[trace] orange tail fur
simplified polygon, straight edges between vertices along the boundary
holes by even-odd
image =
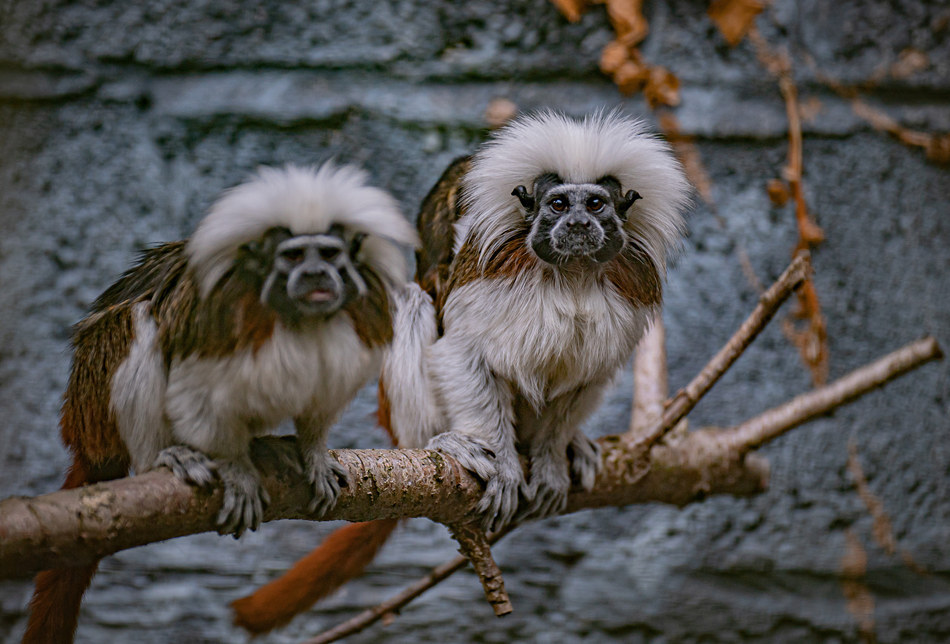
[[[89,565],[43,571],[36,576],[34,593],[30,603],[30,613],[22,644],[70,644],[73,640],[77,624],[82,598],[92,579],[98,566],[97,561]],[[87,463],[78,457],[70,468],[62,489],[71,489],[92,483],[122,477],[129,471],[126,458],[113,459],[95,466]]]
[[[374,558],[398,523],[396,518],[347,525],[331,534],[321,545],[295,564],[287,573],[259,589],[253,594],[231,603],[235,613],[234,623],[255,634],[264,633],[287,623],[294,617],[353,578],[357,577]]]
[[[233,602],[234,623],[255,634],[263,633],[286,624],[296,616],[352,579],[360,575],[364,569],[375,557],[399,522],[395,519],[350,524],[330,534],[323,543],[298,562],[281,577],[260,588],[254,593]],[[395,445],[396,439],[391,427],[390,410],[384,384],[380,379],[378,393],[378,422],[387,432]]]

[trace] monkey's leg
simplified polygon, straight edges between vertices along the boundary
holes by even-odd
[[[248,455],[233,459],[220,459],[216,462],[218,474],[224,485],[224,500],[216,520],[220,534],[231,534],[236,539],[240,537],[246,529],[256,530],[262,521],[265,508],[270,502],[269,496],[261,484],[259,475]]]
[[[558,514],[565,508],[570,487],[572,469],[581,468],[580,477],[583,486],[585,476],[592,485],[599,467],[599,453],[595,445],[581,433],[579,426],[599,403],[603,386],[599,384],[591,384],[558,397],[549,403],[542,414],[528,450],[530,461],[530,477],[524,489],[525,500],[517,515],[518,520],[536,519]],[[573,463],[568,462],[569,447],[575,457]]]
[[[482,357],[462,346],[453,346],[452,338],[445,336],[434,345],[430,354],[429,364],[437,383],[444,407],[449,417],[451,431],[438,435],[430,441],[427,447],[445,452],[486,482],[486,489],[476,509],[482,515],[485,531],[497,531],[509,523],[517,510],[519,491],[524,484],[524,476],[515,446],[513,399],[509,385],[495,376]]]
[[[298,443],[305,472],[310,482],[313,495],[309,505],[309,511],[321,515],[334,506],[343,487],[348,486],[347,471],[327,450],[326,439],[330,421],[317,416],[296,417],[295,421],[298,437]]]
[[[247,454],[231,458],[212,459],[200,450],[182,444],[169,447],[161,451],[155,461],[153,468],[164,466],[170,469],[177,477],[190,484],[203,488],[213,485],[215,479],[220,479],[225,490],[222,506],[216,518],[220,534],[231,534],[238,539],[246,529],[256,530],[263,518],[264,510],[271,500],[261,484],[259,475]]]
[[[574,430],[574,436],[567,448],[567,453],[572,483],[578,486],[585,491],[590,491],[593,487],[597,476],[603,468],[602,455],[602,450],[599,444],[584,434],[579,427]]]

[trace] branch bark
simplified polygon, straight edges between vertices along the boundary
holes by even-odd
[[[223,498],[219,489],[207,494],[182,482],[166,471],[160,470],[128,478],[30,498],[15,497],[0,501],[0,578],[24,577],[46,568],[83,565],[121,550],[190,534],[214,530],[214,518]],[[437,452],[424,450],[334,450],[330,452],[348,469],[350,485],[344,489],[336,506],[322,518],[306,513],[310,489],[302,474],[281,469],[274,441],[294,441],[293,437],[256,439],[252,458],[262,474],[263,483],[272,500],[264,520],[291,519],[368,521],[372,519],[426,517],[449,526],[467,520],[482,491],[477,479],[452,460]],[[753,455],[740,463],[724,464],[715,450],[700,450],[703,432],[695,432],[677,447],[659,446],[650,455],[652,465],[644,476],[619,439],[603,441],[605,467],[593,491],[570,496],[570,511],[591,507],[653,501],[682,505],[708,494],[750,495],[766,489],[768,466]]]

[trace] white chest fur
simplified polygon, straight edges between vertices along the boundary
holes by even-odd
[[[117,418],[119,431],[132,457],[135,470],[146,470],[162,448],[181,441],[217,457],[245,451],[250,436],[273,428],[285,419],[309,415],[326,424],[331,423],[360,388],[378,370],[379,352],[367,348],[357,337],[348,318],[337,316],[310,333],[295,333],[278,324],[269,340],[256,350],[248,348],[225,357],[190,357],[174,361],[166,375],[157,344],[157,329],[144,303],[135,308],[136,337],[128,357],[117,370],[112,385],[112,404]]]
[[[494,373],[509,381],[536,407],[559,395],[591,382],[601,382],[611,377],[630,355],[652,315],[652,309],[635,307],[621,297],[609,282],[591,277],[566,279],[536,272],[516,279],[477,280],[451,293],[444,310],[445,339],[464,340],[467,346],[482,357]]]
[[[295,333],[278,324],[269,340],[256,351],[249,348],[223,358],[201,358],[193,356],[174,363],[169,372],[166,412],[172,420],[197,414],[239,418],[267,429],[287,418],[305,414],[318,407],[324,410],[342,406],[350,399],[350,392],[362,385],[377,366],[377,355],[361,343],[346,318],[339,315],[314,332]]]

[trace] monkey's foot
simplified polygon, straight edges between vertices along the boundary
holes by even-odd
[[[603,468],[602,453],[600,445],[578,430],[567,449],[567,455],[570,466],[571,481],[586,491],[590,491],[593,487],[597,476]]]
[[[248,529],[255,531],[263,520],[264,510],[270,502],[269,496],[261,484],[258,473],[249,459],[236,460],[218,461],[218,474],[224,485],[224,499],[216,520],[220,534],[232,534],[236,540]]]
[[[336,503],[342,488],[348,486],[347,470],[332,456],[324,449],[318,449],[304,455],[305,468],[310,482],[313,495],[308,508],[310,512],[322,515],[332,508]]]
[[[202,452],[185,445],[173,445],[161,451],[151,468],[166,467],[178,478],[189,484],[205,489],[211,488],[217,479],[217,464]]]
[[[482,516],[482,525],[486,532],[498,531],[512,521],[518,507],[519,490],[524,484],[524,478],[517,455],[494,450],[484,441],[459,432],[446,432],[436,436],[428,443],[427,448],[441,451],[454,458],[464,467],[486,483],[486,489],[475,510]]]
[[[560,514],[566,506],[571,482],[568,467],[564,459],[552,456],[539,456],[532,457],[531,466],[531,471],[528,483],[523,489],[524,500],[517,514],[517,521],[539,519],[554,515]]]

